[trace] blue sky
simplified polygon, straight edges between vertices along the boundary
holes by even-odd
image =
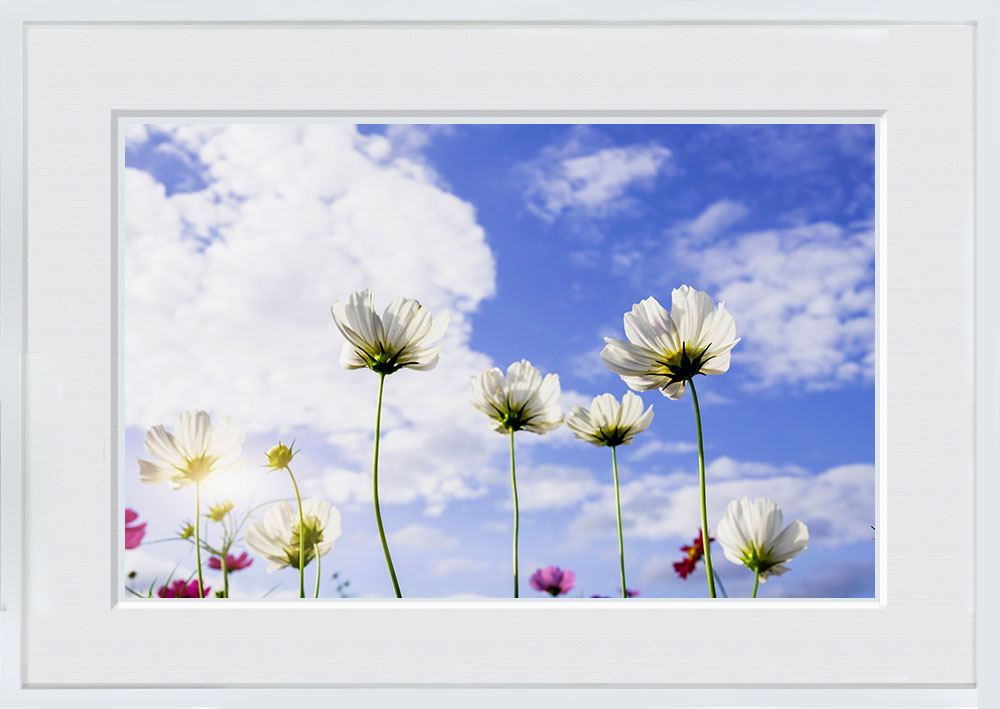
[[[810,527],[810,548],[761,589],[766,596],[871,597],[874,593],[875,454],[874,363],[874,127],[869,125],[454,125],[130,125],[125,135],[125,501],[149,524],[146,541],[168,537],[193,515],[193,490],[140,484],[137,472],[144,430],[194,407],[237,418],[247,431],[246,467],[205,500],[231,498],[240,506],[291,495],[289,480],[260,468],[266,448],[295,436],[302,450],[295,471],[305,492],[331,501],[343,513],[343,535],[323,560],[324,596],[333,594],[332,572],[348,578],[355,596],[391,595],[371,510],[370,463],[376,375],[337,366],[340,343],[328,305],[363,286],[373,288],[379,309],[399,294],[453,314],[445,351],[434,372],[401,371],[387,379],[381,475],[383,514],[404,596],[506,596],[510,586],[510,494],[505,441],[469,403],[468,376],[523,358],[561,378],[564,410],[607,391],[621,397],[626,386],[597,358],[605,336],[622,337],[622,314],[648,295],[669,306],[671,288],[687,283],[727,303],[741,337],[728,374],[701,379],[712,526],[733,497],[767,496]],[[574,440],[565,427],[548,435],[518,434],[522,596],[531,571],[544,564],[572,568],[578,576],[572,596],[616,593],[617,546],[609,452]],[[690,396],[674,402],[652,391],[642,397],[656,411],[652,427],[620,452],[628,585],[649,597],[703,597],[703,571],[681,582],[670,567],[698,529],[695,433]],[[193,554],[184,542],[164,542],[127,552],[125,565],[148,583],[180,562],[183,571],[193,570]],[[252,598],[277,585],[280,598],[298,587],[293,570],[268,574],[261,560],[233,576],[233,594]],[[748,595],[753,575],[725,560],[715,544],[715,564],[731,595]]]

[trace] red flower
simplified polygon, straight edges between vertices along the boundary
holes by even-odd
[[[124,543],[125,549],[133,549],[139,546],[145,533],[146,523],[135,525],[130,525],[138,519],[138,513],[127,507],[125,513],[125,532]]]
[[[199,598],[198,585],[198,581],[194,579],[187,584],[182,580],[176,580],[169,586],[162,586],[158,591],[158,596],[162,598]],[[208,598],[210,589],[209,587],[204,587],[204,597]]]
[[[249,557],[245,550],[238,557],[231,554],[226,554],[226,566],[227,572],[231,572],[240,570],[250,566],[253,562],[253,558]],[[213,555],[208,562],[209,567],[217,570],[221,570],[222,566],[219,558]]]
[[[697,563],[703,556],[704,552],[702,531],[700,529],[698,535],[693,541],[691,545],[685,545],[679,548],[681,551],[686,552],[687,556],[681,561],[673,563],[673,568],[683,580],[696,568]],[[709,537],[709,543],[715,541],[713,537]]]

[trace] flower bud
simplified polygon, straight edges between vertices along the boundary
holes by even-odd
[[[231,501],[223,501],[210,508],[208,514],[204,516],[216,522],[221,522],[228,513],[233,509],[234,505]]]
[[[267,466],[275,470],[287,468],[296,454],[296,451],[293,451],[291,446],[287,446],[279,442],[279,444],[268,450],[266,454],[268,462]]]

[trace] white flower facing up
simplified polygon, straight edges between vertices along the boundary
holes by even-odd
[[[418,370],[431,370],[437,365],[443,344],[434,344],[443,337],[450,317],[446,311],[435,318],[418,301],[399,297],[386,308],[381,317],[376,313],[373,293],[366,289],[352,293],[343,305],[339,300],[332,305],[331,310],[336,326],[346,339],[340,357],[340,364],[347,369],[369,368],[380,375],[377,405],[373,462],[373,498],[376,521],[385,558],[396,597],[402,597],[392,561],[381,517],[378,487],[378,460],[381,408],[385,376],[405,367]]]
[[[470,377],[474,407],[496,422],[493,430],[509,436],[514,519],[513,532],[513,598],[519,597],[518,574],[518,553],[519,513],[515,466],[514,432],[522,430],[543,434],[559,427],[563,421],[562,411],[558,404],[561,391],[558,375],[550,373],[543,378],[540,371],[524,359],[509,365],[506,376],[497,368],[491,368],[479,376]]]
[[[722,302],[716,309],[707,293],[683,285],[672,291],[671,312],[666,311],[655,298],[650,297],[634,305],[631,311],[624,315],[624,329],[628,341],[605,338],[606,345],[600,355],[608,368],[620,375],[628,386],[637,391],[660,389],[664,395],[672,399],[681,399],[687,381],[699,374],[722,374],[730,368],[730,350],[740,341],[735,336],[735,321]]]
[[[145,449],[155,460],[138,460],[140,480],[149,484],[171,482],[176,490],[192,483],[203,483],[212,473],[233,468],[238,465],[245,436],[234,419],[223,418],[213,427],[209,414],[199,410],[190,410],[181,414],[173,435],[162,425],[153,426],[146,432],[144,440]]]
[[[807,526],[797,519],[782,530],[783,519],[782,512],[776,503],[770,499],[760,498],[754,500],[744,497],[728,503],[725,515],[716,527],[715,536],[723,548],[726,558],[733,563],[746,566],[763,580],[772,575],[781,575],[790,569],[783,564],[807,549],[809,536]]]
[[[234,419],[224,418],[213,428],[210,417],[204,410],[190,410],[181,414],[174,435],[167,431],[163,425],[154,426],[145,433],[144,444],[146,451],[159,460],[138,460],[140,480],[148,484],[171,482],[176,490],[193,483],[195,487],[194,537],[199,591],[199,596],[203,598],[204,586],[202,575],[200,530],[201,522],[200,493],[201,487],[213,473],[233,468],[238,465],[245,436]]]
[[[578,406],[571,409],[566,418],[566,424],[578,438],[597,446],[629,445],[636,435],[649,427],[653,418],[653,409],[651,405],[644,413],[641,397],[631,392],[626,392],[622,399],[621,403],[610,393],[599,395],[593,399],[589,410]]]
[[[331,308],[335,324],[346,339],[340,358],[340,364],[347,369],[369,368],[381,374],[390,374],[404,367],[419,370],[429,370],[436,367],[443,344],[433,344],[443,336],[449,320],[447,311],[435,317],[417,301],[400,297],[395,299],[379,317],[375,309],[373,293],[366,289],[351,294],[345,303],[335,302]]]
[[[261,520],[255,520],[246,533],[245,541],[252,550],[268,560],[268,573],[287,567],[299,569],[300,528],[299,515],[288,502],[282,501],[270,508]],[[334,542],[342,533],[340,512],[334,507],[321,499],[311,498],[303,501],[305,561],[306,566],[318,554],[322,557],[333,548]]]
[[[615,491],[618,527],[620,566],[620,581],[623,599],[628,597],[625,572],[624,547],[616,446],[630,444],[636,435],[649,427],[653,418],[652,405],[644,412],[641,398],[632,392],[626,392],[620,404],[610,392],[593,398],[589,410],[578,406],[571,409],[565,421],[576,437],[597,446],[606,446],[612,448],[612,466]]]
[[[558,374],[548,374],[543,378],[540,371],[525,359],[510,365],[505,376],[499,368],[491,368],[479,376],[471,377],[474,407],[496,421],[495,431],[505,434],[520,430],[543,434],[559,427],[563,421],[563,415],[558,403],[561,392]]]

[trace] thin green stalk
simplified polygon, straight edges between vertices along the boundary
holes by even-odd
[[[200,481],[196,481],[196,504],[195,527],[195,537],[197,570],[199,590],[199,597],[204,599],[204,587],[202,575],[200,534]]]
[[[704,554],[710,597],[716,599],[716,593],[711,558],[709,539],[709,532],[707,515],[706,483],[703,438],[699,403],[693,378],[688,380],[691,390],[696,419],[699,462],[699,475],[701,500],[702,536]]]
[[[394,569],[381,518],[378,489],[378,460],[379,450],[380,420],[385,373],[379,373],[380,377],[378,396],[374,446],[373,481],[373,492],[375,515],[382,546],[394,589],[397,598],[402,598],[400,589]]]
[[[300,598],[305,598],[304,573],[305,558],[304,543],[306,531],[302,503],[298,487],[295,479],[290,468],[286,466],[286,469],[289,474],[295,490],[298,507],[300,523],[299,528],[299,565],[298,565],[300,580]]]
[[[627,598],[627,592],[625,576],[624,548],[623,543],[622,521],[619,488],[619,484],[616,455],[616,446],[611,446],[612,452],[617,511],[618,531],[619,540],[621,588],[623,598]]]
[[[755,577],[752,597],[756,599],[757,595],[760,573],[758,569],[755,573]]]
[[[513,566],[514,588],[514,598],[519,598],[518,577],[518,545],[519,523],[519,511],[515,469],[514,446],[514,431],[510,430],[510,447],[511,475],[513,495],[514,517],[513,548]]]
[[[316,570],[316,574],[315,593],[314,598],[319,599],[320,584],[321,578],[320,572],[321,574],[320,555],[318,545],[314,545],[314,549],[315,557],[317,563]]]
[[[226,554],[224,551],[220,557],[221,561],[221,566],[224,582],[224,597],[229,599],[228,570],[226,560]]]

